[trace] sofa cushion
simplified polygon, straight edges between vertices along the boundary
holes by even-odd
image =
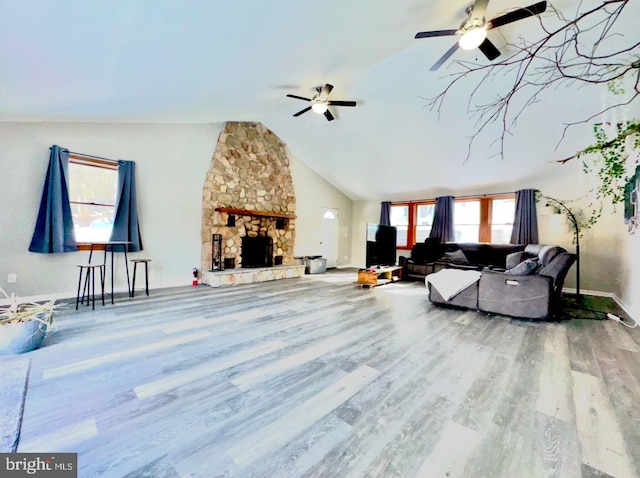
[[[424,264],[426,261],[426,255],[427,251],[425,245],[422,243],[416,243],[412,248],[410,258],[412,261],[418,264]]]
[[[451,252],[462,251],[464,254],[469,264],[479,265],[486,264],[484,256],[485,256],[486,245],[479,243],[448,243],[447,252]]]
[[[471,309],[477,309],[478,301],[478,286],[479,282],[475,281],[469,286],[448,300],[445,300],[435,288],[428,283],[429,296],[429,299],[432,303]]]
[[[479,283],[478,302],[478,309],[484,312],[537,320],[550,318],[552,314],[552,279],[534,274],[523,276],[509,276],[502,273],[490,271],[484,271]]]
[[[540,249],[538,255],[541,265],[545,266],[549,265],[554,258],[561,253],[568,252],[564,248],[557,246],[545,246]]]
[[[408,266],[409,266],[406,272],[406,277],[424,277],[429,274],[433,272],[433,265],[427,264],[417,264],[409,261]],[[405,272],[403,272],[403,277],[405,277]]]
[[[554,258],[550,263],[539,268],[535,274],[551,277],[553,280],[553,286],[557,294],[561,293],[565,278],[570,268],[576,260],[576,255],[566,252],[562,252],[554,257]]]
[[[451,252],[447,252],[445,253],[445,257],[446,259],[454,264],[468,265],[469,264],[469,260],[467,258],[465,254],[462,250],[456,250],[458,251]]]
[[[527,257],[538,257],[540,253],[540,251],[544,248],[549,247],[548,245],[544,244],[527,244],[524,250],[525,253]]]
[[[506,258],[506,269],[511,269],[515,267],[523,261],[526,257],[525,252],[523,251],[519,251],[507,255]]]
[[[505,271],[505,274],[510,275],[526,275],[533,274],[540,265],[537,259],[526,259],[515,266]]]
[[[443,269],[436,273],[428,275],[425,279],[425,284],[436,289],[441,296],[447,301],[480,279],[481,275],[481,271],[474,271],[451,269]]]
[[[493,266],[497,268],[506,269],[506,258],[508,254],[523,250],[524,246],[523,245],[507,244],[486,244],[483,256],[483,265]]]
[[[443,256],[443,247],[439,239],[432,238],[428,238],[422,243],[417,243],[412,247],[411,254],[411,260],[418,264],[424,264],[433,262]]]
[[[447,243],[447,251],[451,252],[459,249],[463,251],[470,264],[474,265],[481,269],[483,267],[490,267],[504,269],[506,268],[506,256],[511,253],[523,250],[525,245],[509,244],[464,243]]]

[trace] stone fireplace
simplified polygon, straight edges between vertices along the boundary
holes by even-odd
[[[212,234],[222,235],[222,258],[226,263],[235,263],[235,268],[224,273],[238,274],[248,268],[272,267],[275,263],[293,267],[296,275],[300,275],[298,267],[294,260],[296,206],[295,193],[289,167],[289,159],[286,145],[271,131],[260,123],[242,122],[227,122],[220,134],[203,188],[201,268],[203,272],[211,269],[212,257]],[[259,244],[264,249],[257,258],[252,248]],[[203,273],[203,282],[212,284],[207,279]],[[291,276],[289,272],[285,271],[285,276]]]

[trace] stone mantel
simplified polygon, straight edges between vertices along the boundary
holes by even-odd
[[[269,211],[248,210],[244,209],[240,209],[225,207],[217,207],[215,210],[219,212],[223,212],[231,214],[241,215],[246,216],[263,217],[280,218],[291,219],[295,219],[297,215],[290,214],[280,213]]]

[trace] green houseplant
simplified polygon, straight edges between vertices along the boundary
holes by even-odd
[[[21,302],[15,294],[8,295],[1,287],[0,291],[9,301],[9,306],[0,307],[0,355],[24,353],[39,348],[46,334],[56,329],[53,315],[54,311],[58,306],[53,299],[42,303],[25,301]]]

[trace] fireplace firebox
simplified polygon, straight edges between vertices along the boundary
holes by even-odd
[[[266,236],[257,236],[253,237],[249,236],[242,237],[242,250],[241,255],[243,268],[268,267],[273,267],[273,238]]]

